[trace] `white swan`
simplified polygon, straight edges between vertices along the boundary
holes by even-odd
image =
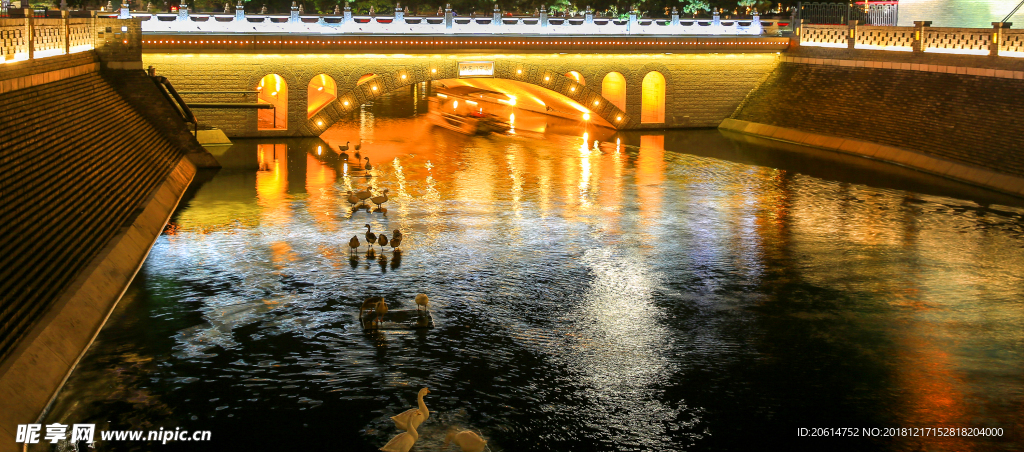
[[[451,429],[446,436],[443,450],[448,450],[450,443],[454,442],[464,452],[481,452],[485,449],[487,442],[474,432],[467,430],[456,433],[457,432]]]
[[[387,452],[409,452],[417,440],[419,436],[414,426],[406,431],[396,436],[384,446],[378,449]]]
[[[408,430],[416,428],[429,417],[429,412],[423,400],[424,396],[430,392],[428,388],[422,388],[418,394],[418,408],[413,408],[395,416],[391,417],[398,429]]]

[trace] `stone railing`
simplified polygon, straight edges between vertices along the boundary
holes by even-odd
[[[1024,30],[1010,30],[1011,23],[993,23],[993,28],[951,28],[931,27],[931,22],[921,21],[910,27],[884,26],[865,26],[856,21],[850,21],[849,25],[818,25],[801,23],[795,37],[800,46],[810,46],[922,52],[1024,57]]]
[[[51,18],[37,17],[27,11],[24,17],[10,18],[0,18],[0,64],[29,60],[93,50],[97,51],[104,63],[117,62],[141,62],[141,28],[139,22],[134,20],[122,20],[104,17],[78,18],[70,17],[69,11],[61,11],[61,18]]]
[[[0,19],[0,64],[11,62],[79,52],[93,49],[94,45],[91,31],[93,18],[70,18],[65,10],[62,18],[37,18],[27,13],[25,17]]]
[[[631,12],[626,19],[598,17],[590,10],[577,17],[550,17],[543,8],[537,16],[507,16],[496,8],[490,16],[455,16],[451,9],[446,9],[440,16],[407,16],[403,10],[397,8],[392,15],[353,15],[348,7],[331,15],[303,15],[293,3],[291,15],[246,14],[242,5],[236,6],[235,14],[196,14],[183,7],[177,14],[155,14],[122,10],[118,17],[129,17],[141,19],[143,33],[254,33],[283,34],[300,33],[323,34],[440,35],[559,35],[572,36],[595,35],[747,35],[780,34],[783,29],[789,26],[789,20],[763,19],[756,13],[747,18],[723,19],[716,12],[711,19],[682,19],[675,10],[669,18],[657,19],[639,17],[636,12]]]
[[[1002,55],[1009,56],[1024,57],[1024,30],[1013,30],[1005,29],[1002,34],[1002,38],[999,44],[999,54]]]
[[[913,51],[914,33],[913,27],[879,26],[858,26],[855,33],[855,48],[862,49],[909,51]]]

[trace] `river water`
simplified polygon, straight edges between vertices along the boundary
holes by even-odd
[[[403,98],[366,108],[317,139],[241,140],[218,156],[226,168],[198,178],[115,311],[57,399],[45,422],[94,423],[99,430],[209,430],[211,442],[99,442],[100,450],[376,450],[398,432],[388,418],[415,405],[416,390],[427,386],[430,413],[414,451],[439,450],[448,428],[472,429],[488,439],[492,451],[871,450],[1019,450],[1024,444],[1024,213],[1020,201],[869,160],[724,135],[716,130],[618,133],[538,116],[520,115],[514,136],[469,137],[430,127]],[[417,293],[429,294],[434,329],[364,333],[357,318],[359,303],[368,296],[384,296],[392,310],[414,309]],[[998,437],[801,437],[799,428],[858,429],[969,427],[1004,429]],[[386,213],[351,209],[346,190],[390,189]],[[387,248],[366,256],[365,224],[377,233],[402,229],[401,254]],[[373,169],[339,158],[336,145],[359,139]],[[346,244],[354,235],[364,244],[353,255]]]

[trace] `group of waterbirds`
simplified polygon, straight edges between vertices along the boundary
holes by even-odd
[[[383,204],[389,200],[388,193],[390,189],[384,188],[379,196],[374,196],[371,191],[371,187],[367,186],[366,190],[361,191],[354,193],[351,190],[347,191],[347,200],[356,209],[366,206],[366,201],[368,200],[378,207],[378,209],[386,213],[386,209],[382,208]]]
[[[424,396],[430,392],[428,388],[422,388],[418,393],[417,402],[419,407],[410,409],[391,418],[398,429],[406,431],[392,438],[387,444],[378,450],[387,452],[409,452],[419,438],[417,429],[423,422],[429,418],[430,413],[424,401]],[[442,451],[446,451],[453,442],[464,452],[484,452],[487,442],[476,433],[468,430],[457,430],[453,429],[448,431]]]
[[[364,314],[370,311],[374,320],[376,326],[380,326],[389,309],[384,298],[379,296],[365,298],[360,307],[359,314],[360,323],[363,321]],[[420,293],[415,298],[418,314],[429,314],[429,297],[425,294]]]
[[[362,146],[362,142],[360,138],[360,140],[354,147],[354,157],[356,158],[357,162],[361,160],[365,160],[366,162],[363,168],[367,172],[373,169],[373,167],[370,163],[368,157],[361,157],[360,150]],[[339,146],[340,153],[339,154],[344,161],[348,161],[349,157],[347,152],[350,147],[350,143],[348,140],[344,146],[340,145]],[[369,177],[369,174],[366,175]]]
[[[383,256],[385,246],[391,246],[394,253],[401,253],[400,247],[404,236],[400,230],[396,229],[393,232],[392,238],[389,240],[387,236],[383,233],[378,236],[371,231],[371,226],[366,224],[367,231],[365,237],[368,246],[367,255],[372,255],[374,252],[373,245],[378,244],[381,248],[381,252]],[[356,253],[362,244],[357,236],[354,236],[349,240],[350,253]]]

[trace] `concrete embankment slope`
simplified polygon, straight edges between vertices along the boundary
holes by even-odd
[[[139,268],[199,166],[217,164],[190,136],[183,120],[142,70],[102,69],[101,57],[92,51],[6,65],[0,69],[0,213],[0,451],[15,450],[16,425],[35,422],[101,327]]]
[[[1016,59],[977,56],[911,55],[902,52],[815,50],[802,50],[788,54],[765,82],[748,97],[732,117],[721,124],[721,129],[778,140],[804,144],[891,162],[1017,196],[1024,196],[1024,117],[1021,113],[1024,97],[1024,63]]]

